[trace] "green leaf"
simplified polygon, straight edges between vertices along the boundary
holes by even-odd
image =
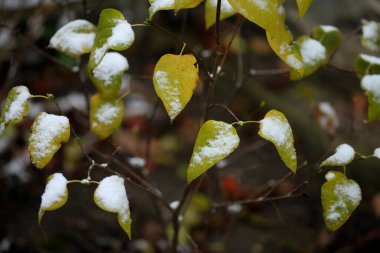
[[[99,21],[99,25],[96,36],[94,46],[91,52],[89,63],[89,68],[90,72],[99,64],[106,53],[108,49],[119,51],[124,50],[128,48],[133,44],[135,37],[134,33],[131,26],[125,19],[122,13],[114,9],[104,9],[100,15]]]
[[[93,82],[100,92],[105,98],[116,99],[120,88],[122,83],[122,78],[123,74],[129,67],[127,59],[122,55],[116,52],[110,52],[105,54],[105,55],[101,61],[93,70],[90,76]]]
[[[159,11],[162,10],[174,10],[175,6],[174,5],[174,0],[149,0],[150,4],[149,11],[149,20],[151,20],[154,14]]]
[[[205,5],[205,21],[206,29],[210,28],[216,22],[217,0],[206,0]],[[220,20],[222,20],[232,16],[236,14],[236,12],[228,2],[227,0],[222,0],[221,2],[220,15]]]
[[[49,46],[72,57],[78,57],[83,54],[91,52],[94,42],[97,28],[91,23],[85,20],[78,19],[70,22],[65,25],[58,30],[50,40],[50,44]]]
[[[94,200],[97,205],[102,209],[106,211],[119,214],[117,216],[119,224],[131,239],[131,225],[132,221],[130,213],[129,203],[124,184],[124,179],[115,175],[104,178],[99,184],[94,194]]]
[[[322,162],[321,166],[319,167],[326,166],[344,166],[348,164],[354,159],[355,155],[355,151],[350,145],[346,144],[341,144],[336,148],[335,153]]]
[[[66,203],[68,198],[67,183],[67,179],[60,173],[56,173],[49,176],[47,180],[47,184],[44,192],[41,198],[41,203],[40,208],[38,214],[38,223],[40,224],[45,211],[52,211],[57,209],[61,207]]]
[[[362,32],[361,43],[363,47],[369,50],[376,52],[380,51],[380,23],[373,21],[369,21],[363,20],[362,23]]]
[[[0,135],[4,131],[6,126],[10,124],[17,124],[21,122],[23,118],[27,115],[29,111],[29,107],[28,100],[31,95],[28,88],[24,86],[16,86],[11,89],[8,94],[3,107],[1,116],[0,121]]]
[[[259,135],[263,138],[273,143],[275,146],[281,158],[290,170],[295,173],[297,168],[297,161],[296,152],[294,146],[294,140],[292,131],[289,123],[285,116],[280,112],[276,110],[270,110],[266,115],[260,122],[260,126]]]
[[[313,30],[311,37],[314,39],[319,41],[326,49],[326,53],[328,60],[340,45],[341,45],[342,41],[342,35],[340,31],[336,27],[328,25],[320,25],[316,27]]]
[[[230,124],[225,123],[221,121],[217,121],[209,120],[203,124],[198,134],[189,166],[187,172],[187,180],[189,183],[201,175],[209,169],[218,162],[226,157],[234,151],[238,147],[240,140],[234,127]]]
[[[298,0],[296,1],[297,3],[299,12],[298,16],[300,19],[303,15],[304,16],[307,11],[313,0]]]
[[[90,122],[91,132],[95,134],[101,140],[106,138],[112,134],[118,129],[122,122],[124,111],[124,105],[123,101],[116,99],[108,99],[104,98],[101,94],[97,94],[92,96],[90,102]]]
[[[344,174],[337,171],[330,171],[325,176],[327,181],[323,185],[321,189],[321,195],[323,211],[323,215],[328,231],[335,231],[341,227],[349,218],[353,212],[361,202],[361,190],[359,186],[355,181],[347,179]]]
[[[360,54],[356,59],[355,64],[355,68],[357,75],[361,78],[365,75],[367,75],[380,74],[380,58],[378,57],[368,55],[364,54]]]
[[[29,138],[29,152],[33,165],[39,169],[44,168],[61,146],[61,144],[67,142],[70,137],[70,126],[68,118],[64,116],[60,116],[44,113],[46,112],[41,112],[34,121],[32,128],[32,132]]]
[[[174,8],[176,13],[180,10],[182,9],[193,8],[197,7],[203,0],[174,0]]]
[[[327,62],[327,56],[325,47],[318,41],[314,39],[312,39],[307,36],[302,36],[297,40],[297,44],[300,50],[302,58],[304,70],[302,77],[298,72],[293,70],[291,73],[291,80],[297,80],[303,77],[309,76],[320,68],[320,67]]]
[[[368,108],[368,120],[371,122],[379,118],[380,116],[380,75],[366,75],[362,78],[361,82],[361,86],[363,90],[365,90],[368,100],[369,105]]]
[[[160,58],[155,67],[153,77],[154,87],[157,94],[162,101],[169,116],[172,122],[179,113],[180,113],[190,100],[192,96],[198,80],[198,68],[195,66],[196,60],[194,56],[189,54],[187,55],[178,55],[166,54]]]

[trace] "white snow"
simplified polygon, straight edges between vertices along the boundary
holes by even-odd
[[[358,56],[367,62],[371,63],[372,64],[376,64],[380,65],[380,58],[378,57],[368,55],[364,54],[361,54]]]
[[[380,103],[380,75],[367,75],[363,77],[361,81],[361,85],[362,89],[363,89],[371,94],[376,102],[379,103]]]
[[[228,0],[221,0],[221,12],[225,13],[228,14],[226,13],[231,13],[231,14],[235,13],[235,11],[231,5],[229,4]],[[211,6],[216,8],[217,6],[217,1],[219,0],[209,0]]]
[[[115,52],[110,52],[105,54],[101,61],[96,67],[93,71],[94,77],[97,79],[102,81],[106,86],[110,85],[116,76],[122,74],[122,72],[127,70],[129,67],[128,61],[127,60],[124,56],[119,53]]]
[[[327,25],[322,25],[320,26],[323,31],[327,33],[334,31],[338,31],[338,30],[335,26]]]
[[[62,199],[66,196],[67,192],[67,188],[66,187],[67,183],[67,179],[60,173],[56,173],[51,176],[51,178],[45,188],[45,190],[41,198],[42,199],[41,204],[41,209],[47,209],[58,202],[62,201]]]
[[[261,127],[261,133],[267,138],[277,145],[282,146],[287,146],[290,144],[291,134],[291,128],[288,122],[283,120],[281,120],[281,118],[273,116],[268,116],[266,117],[260,121]]]
[[[23,154],[19,154],[11,159],[9,162],[3,165],[3,172],[4,176],[12,176],[16,177],[23,183],[27,183],[30,179],[31,177],[29,168],[29,158],[27,152],[26,154],[22,153]]]
[[[84,53],[90,52],[94,44],[95,37],[96,35],[95,30],[95,26],[91,23],[86,20],[79,19],[70,22],[64,26],[60,28],[50,40],[50,46],[65,52],[68,52],[74,55],[80,55]]]
[[[141,168],[145,167],[146,163],[145,159],[144,159],[140,157],[130,157],[128,160],[128,161],[132,166],[136,167]]]
[[[319,118],[318,117],[318,122],[322,129],[323,129],[331,134],[333,134],[335,130],[339,125],[339,120],[335,110],[329,102],[320,102],[318,105],[318,110],[321,114]]]
[[[326,165],[330,165],[341,166],[345,165],[349,163],[353,160],[355,156],[355,152],[353,148],[350,145],[346,144],[340,144],[336,149],[336,153],[326,159],[321,165],[321,166]]]
[[[101,180],[95,192],[94,198],[108,211],[116,213],[120,213],[119,214],[123,222],[127,222],[130,218],[129,211],[129,203],[126,192],[124,184],[124,179],[118,176],[114,175],[105,178]]]
[[[326,57],[326,51],[325,47],[318,41],[310,38],[303,41],[303,42],[300,47],[300,49],[303,61],[306,64],[312,66],[317,63],[324,60]]]
[[[335,173],[331,172],[328,172],[325,176],[325,177],[327,181],[331,180],[335,178]]]
[[[373,156],[379,159],[380,159],[380,148],[376,148],[373,153]]]
[[[95,117],[97,121],[101,123],[106,125],[111,124],[121,111],[122,109],[119,107],[114,105],[114,104],[107,102],[101,105],[96,112]]]
[[[227,211],[231,214],[236,214],[240,213],[240,212],[242,209],[242,205],[237,203],[233,204],[232,204],[227,207]]]
[[[290,54],[292,55],[288,55],[286,59],[287,59],[287,63],[294,69],[301,69],[303,66],[302,62],[298,60],[295,56],[295,55]]]
[[[174,201],[169,204],[172,210],[173,210],[177,209],[178,205],[179,207],[180,201],[176,200],[178,201]]]
[[[165,10],[174,9],[175,7],[175,5],[174,0],[152,0],[151,7],[150,5],[150,10],[151,16],[155,13],[160,10]]]
[[[46,155],[56,150],[56,146],[51,144],[56,141],[56,138],[63,134],[68,129],[70,129],[70,126],[68,118],[64,116],[59,116],[42,112],[37,118],[34,123],[32,128],[34,130],[31,135],[29,140],[31,144],[34,147],[33,154],[37,161],[42,158]]]
[[[380,24],[374,21],[363,21],[362,30],[363,34],[362,35],[364,40],[362,40],[363,45],[369,49],[374,51],[378,51],[378,47],[379,47],[378,43],[380,30]]]
[[[336,187],[334,191],[334,194],[337,196],[342,196],[342,197],[347,199],[350,202],[355,205],[357,205],[360,203],[361,199],[361,190],[359,186],[356,183],[348,181],[347,183],[341,184],[336,185]]]
[[[13,121],[18,120],[21,118],[24,112],[27,105],[29,99],[31,95],[27,87],[23,86],[15,86],[11,91],[11,92],[15,91],[15,94],[12,102],[10,105],[9,109],[4,112],[4,123],[7,124]]]

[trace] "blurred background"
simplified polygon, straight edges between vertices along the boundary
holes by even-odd
[[[131,24],[142,23],[148,16],[149,0],[0,0],[0,100],[2,104],[9,90],[15,85],[26,85],[34,95],[52,93],[77,133],[84,148],[98,162],[109,162],[110,167],[136,182],[126,184],[133,220],[131,241],[117,224],[116,215],[102,211],[93,202],[94,185],[69,184],[69,200],[65,206],[53,212],[46,212],[40,228],[37,221],[37,215],[47,176],[59,171],[69,179],[84,179],[90,165],[73,138],[60,149],[45,169],[39,170],[31,166],[27,148],[27,141],[34,118],[42,111],[60,114],[52,102],[34,98],[30,104],[30,113],[19,126],[9,126],[0,139],[0,252],[169,252],[172,233],[171,214],[159,200],[137,186],[142,184],[131,175],[131,171],[145,179],[158,189],[167,203],[180,200],[187,184],[185,178],[186,170],[203,116],[208,83],[203,72],[191,102],[172,124],[153,89],[152,75],[155,64],[162,55],[168,53],[178,54],[183,46],[166,33],[152,27],[134,27],[136,38],[133,46],[122,53],[128,58],[130,68],[123,78],[122,93],[129,93],[125,98],[125,113],[122,126],[113,136],[101,142],[89,132],[88,113],[88,98],[97,92],[86,75],[87,54],[79,59],[73,59],[48,47],[50,38],[61,26],[75,19],[86,19],[97,25],[100,10],[110,7],[119,9]],[[272,144],[257,136],[257,125],[247,125],[238,129],[242,142],[236,151],[209,171],[182,218],[182,231],[179,238],[180,252],[337,252],[341,253],[362,252],[380,252],[380,161],[375,159],[354,162],[347,167],[347,176],[359,183],[363,194],[363,201],[346,224],[334,233],[328,233],[323,224],[320,189],[325,180],[317,167],[340,143],[347,143],[363,154],[371,154],[375,148],[380,146],[380,122],[366,123],[367,99],[353,70],[353,63],[358,53],[368,53],[360,45],[361,19],[380,21],[380,2],[376,0],[319,0],[313,2],[307,14],[298,21],[296,1],[286,1],[287,23],[296,37],[310,33],[317,24],[337,26],[344,35],[343,43],[330,62],[313,75],[298,82],[290,81],[286,66],[274,54],[267,43],[264,30],[247,21],[243,22],[233,42],[224,68],[218,81],[213,102],[226,105],[242,120],[260,120],[271,108],[284,112],[292,126],[300,169],[294,176],[289,174]],[[215,55],[214,27],[205,29],[203,4],[194,9],[182,10],[176,15],[171,11],[161,11],[154,16],[153,22],[163,27],[190,45],[211,70]],[[295,190],[301,197],[261,203],[233,204],[216,208],[216,204],[260,197],[270,189],[272,196],[280,196]],[[227,47],[238,22],[237,15],[221,22],[221,33],[223,48]],[[225,111],[217,107],[210,111],[210,118],[230,122],[235,120]],[[111,173],[97,168],[93,170],[93,180],[100,180]]]

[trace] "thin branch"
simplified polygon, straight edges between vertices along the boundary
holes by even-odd
[[[217,107],[221,108],[228,112],[237,122],[240,122],[239,118],[226,106],[222,104],[216,103],[217,104],[212,104],[207,107],[207,110],[210,110]]]

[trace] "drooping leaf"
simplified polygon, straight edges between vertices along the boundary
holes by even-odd
[[[101,61],[94,69],[90,75],[93,82],[100,92],[105,98],[116,99],[120,88],[122,83],[122,78],[123,74],[129,67],[127,59],[122,55],[116,52],[107,52]]]
[[[203,0],[174,0],[174,6],[175,12],[177,12],[182,9],[193,8],[197,7]]]
[[[161,99],[170,118],[173,121],[178,114],[182,111],[192,97],[198,78],[198,68],[195,66],[196,60],[193,55],[178,55],[166,54],[160,58],[155,67],[153,79],[155,90],[160,99]]]
[[[361,86],[363,90],[365,90],[368,100],[369,105],[368,106],[368,120],[371,122],[379,118],[380,116],[380,75],[366,75],[362,78],[361,82]]]
[[[355,155],[355,151],[350,145],[346,144],[341,144],[336,148],[335,153],[322,162],[321,166],[319,167],[326,166],[344,166],[348,164],[354,159]]]
[[[373,21],[369,21],[363,20],[362,23],[362,32],[361,43],[363,47],[369,50],[376,52],[380,51],[380,23]]]
[[[360,79],[361,78],[365,75],[369,75],[380,74],[380,58],[378,57],[368,55],[364,54],[359,54],[355,61],[355,70]]]
[[[324,183],[321,189],[321,195],[323,211],[323,215],[328,231],[335,231],[341,227],[349,218],[353,212],[361,202],[361,190],[359,186],[355,181],[347,179],[344,174],[337,171],[331,171],[326,174],[326,178],[327,182]]]
[[[240,140],[234,127],[230,124],[225,123],[221,121],[217,121],[209,120],[203,124],[198,134],[189,166],[187,172],[187,180],[189,183],[201,175],[209,169],[218,162],[226,157],[234,151],[238,147]]]
[[[32,128],[32,132],[29,138],[29,152],[33,165],[39,169],[44,168],[61,146],[61,145],[69,140],[70,136],[70,126],[68,118],[64,116],[60,116],[44,113],[46,112],[41,112],[34,121]]]
[[[105,99],[101,94],[97,94],[92,96],[90,102],[90,122],[91,132],[95,134],[99,139],[104,139],[111,135],[118,129],[122,122],[124,110],[124,104],[122,100],[114,99]]]
[[[41,198],[41,203],[40,208],[38,214],[38,223],[40,224],[45,211],[52,211],[57,209],[61,207],[66,203],[68,198],[67,183],[67,179],[60,173],[56,173],[49,176],[47,180],[47,184],[44,192]]]
[[[117,213],[118,223],[127,234],[130,239],[131,237],[131,225],[132,221],[130,213],[129,203],[124,184],[124,179],[115,175],[107,177],[100,181],[99,185],[95,191],[94,196],[94,200],[97,205],[102,209],[109,212]]]
[[[50,40],[50,44],[49,46],[72,57],[77,57],[83,54],[91,52],[94,42],[97,28],[91,23],[85,20],[78,19],[70,22],[65,25],[58,30]]]
[[[150,21],[152,19],[153,15],[157,12],[161,10],[174,10],[175,6],[174,2],[176,1],[174,0],[150,0],[149,17]]]
[[[309,8],[313,0],[298,0],[296,1],[297,3],[299,12],[298,16],[299,18],[305,15],[305,14]]]
[[[23,118],[27,115],[29,111],[29,107],[28,100],[31,95],[28,88],[24,86],[16,86],[11,89],[8,94],[3,107],[0,120],[0,135],[4,131],[6,126],[9,124],[16,124],[22,121]]]
[[[288,121],[284,115],[280,112],[276,110],[270,110],[260,122],[260,126],[259,135],[263,138],[273,143],[275,146],[281,158],[290,170],[295,173],[297,168],[297,161],[296,152],[294,146],[294,140],[292,130]]]
[[[327,59],[329,59],[331,56],[341,44],[342,42],[342,35],[338,28],[328,25],[320,25],[314,28],[311,37],[316,40],[317,40],[325,47]]]
[[[126,49],[130,47],[134,42],[135,36],[131,26],[125,19],[122,13],[114,9],[105,9],[101,12],[99,20],[99,24],[96,36],[93,49],[92,49],[89,61],[89,68],[90,72],[99,64],[109,48],[117,51],[121,51]]]
[[[206,0],[205,5],[205,21],[206,29],[210,28],[216,22],[217,0]],[[220,16],[220,20],[222,20],[236,14],[236,12],[232,7],[227,0],[221,0]]]
[[[325,47],[318,41],[307,36],[302,36],[297,40],[297,44],[300,50],[302,58],[303,66],[304,71],[302,77],[298,71],[293,70],[291,73],[291,80],[297,80],[303,77],[307,77],[316,71],[324,64],[327,62],[327,56]]]

